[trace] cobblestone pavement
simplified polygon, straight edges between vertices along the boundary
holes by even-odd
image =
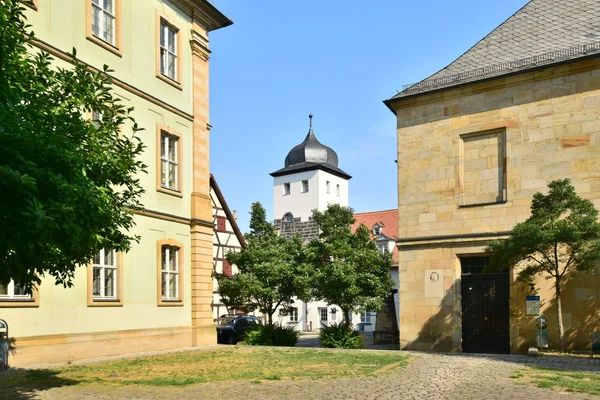
[[[398,372],[374,378],[345,378],[341,379],[269,381],[255,384],[247,382],[212,383],[181,387],[109,387],[97,385],[81,385],[57,387],[38,391],[23,389],[8,391],[0,388],[0,398],[14,400],[88,400],[92,399],[109,400],[119,399],[146,400],[162,399],[171,400],[206,399],[296,399],[300,400],[317,399],[428,399],[432,400],[445,399],[542,399],[546,400],[563,399],[600,399],[594,396],[564,393],[525,385],[517,385],[510,377],[512,372],[526,365],[539,365],[563,369],[598,372],[600,380],[600,360],[580,359],[554,357],[530,358],[523,356],[502,356],[405,352],[414,358],[410,364]]]

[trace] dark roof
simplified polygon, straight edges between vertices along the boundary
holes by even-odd
[[[446,67],[415,85],[409,85],[401,92],[394,96],[388,101],[437,89],[509,74],[519,71],[571,60],[600,53],[600,3],[596,0],[532,0],[476,44]]]
[[[245,237],[243,235],[240,230],[236,220],[233,215],[213,175],[214,174],[210,174],[210,186],[214,191],[232,227],[237,238],[240,243],[241,247],[245,247],[246,245]]]
[[[273,177],[286,175],[299,172],[320,169],[331,173],[345,179],[351,179],[351,176],[341,170],[338,166],[338,157],[336,152],[331,148],[320,143],[313,132],[312,121],[309,131],[303,142],[295,146],[288,154],[285,159],[284,168],[278,170],[270,174]]]

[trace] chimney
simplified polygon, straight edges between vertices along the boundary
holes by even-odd
[[[237,210],[233,210],[233,218],[237,223]]]

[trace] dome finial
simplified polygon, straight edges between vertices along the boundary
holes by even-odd
[[[311,112],[309,115],[309,128],[312,128],[312,120],[313,116]]]

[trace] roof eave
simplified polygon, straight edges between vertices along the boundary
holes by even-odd
[[[206,0],[189,0],[193,5],[201,10],[206,16],[210,18],[211,25],[206,27],[208,31],[212,31],[232,25],[233,21],[226,16],[220,11],[216,7]]]
[[[396,115],[397,115],[395,108],[392,105],[398,102],[415,98],[421,95],[428,95],[437,93],[448,90],[464,87],[469,85],[481,83],[503,78],[514,76],[525,73],[542,70],[546,68],[550,68],[600,56],[600,53],[594,53],[588,55],[547,64],[539,65],[532,67],[509,72],[498,75],[488,77],[457,84],[448,86],[444,86],[434,89],[417,92],[399,97],[393,97],[382,102]]]
[[[289,175],[301,172],[304,172],[314,170],[322,170],[330,173],[344,179],[351,180],[352,176],[340,170],[339,171],[329,168],[325,165],[315,164],[317,165],[312,165],[301,168],[290,170],[280,170],[270,173],[271,176],[274,177]]]

